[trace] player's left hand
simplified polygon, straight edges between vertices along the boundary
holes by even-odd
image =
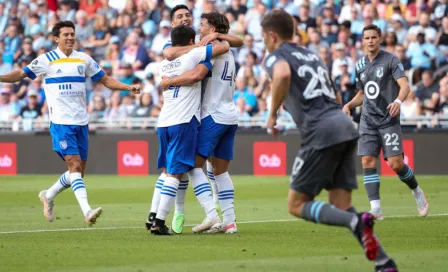
[[[168,80],[169,82],[169,78],[167,77],[162,77],[162,81],[159,84],[159,86],[163,89],[161,90],[165,90],[169,88],[170,86]]]
[[[140,85],[131,85],[131,89],[130,91],[134,94],[139,94],[141,90]]]
[[[219,33],[215,33],[217,32],[213,33],[212,33],[205,36],[201,39],[200,43],[203,47],[204,46],[210,43],[218,38]]]
[[[392,102],[392,103],[388,105],[387,109],[389,112],[390,116],[394,117],[400,114],[400,110],[401,106],[400,104],[396,102]]]
[[[268,130],[268,133],[275,137],[278,135],[278,131],[276,127],[277,127],[277,118],[276,114],[275,116],[270,115],[267,121],[267,125],[266,126]]]

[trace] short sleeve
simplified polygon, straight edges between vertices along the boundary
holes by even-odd
[[[396,56],[393,56],[392,60],[391,61],[391,69],[394,80],[398,80],[398,79],[406,76],[405,73],[403,65],[398,59]]]
[[[37,77],[46,74],[48,70],[49,66],[49,61],[45,56],[45,54],[42,54],[32,61],[30,64],[23,68],[23,70],[27,75],[30,79],[34,80]]]
[[[206,66],[211,70],[212,70],[212,45],[208,45],[204,47],[199,47],[194,49],[188,53],[190,58],[192,62],[199,64],[202,64]]]
[[[103,70],[101,68],[96,61],[93,60],[90,56],[86,55],[86,75],[88,76],[95,82],[101,79],[105,74]]]
[[[360,77],[360,72],[358,66],[359,60],[358,62],[355,66],[355,80],[356,88],[359,90],[364,90],[363,82],[362,81]]]
[[[264,68],[268,74],[271,79],[272,79],[273,73],[273,69],[276,63],[282,60],[283,60],[283,58],[275,54],[270,54],[266,59],[263,65]]]

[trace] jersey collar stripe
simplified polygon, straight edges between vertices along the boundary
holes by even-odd
[[[48,53],[45,53],[45,55],[50,62],[51,64],[52,60],[52,59]]]
[[[78,58],[61,58],[63,59],[58,59],[50,62],[50,65],[60,63],[86,63],[86,61]]]
[[[48,84],[60,83],[77,82],[86,82],[86,77],[78,76],[66,76],[66,77],[48,78],[45,79],[45,83]]]
[[[56,51],[52,51],[53,55],[54,54],[57,59],[61,59],[60,58]]]

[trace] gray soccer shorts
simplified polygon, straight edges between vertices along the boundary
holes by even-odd
[[[400,123],[386,128],[376,129],[372,129],[361,126],[359,131],[360,135],[358,142],[358,156],[369,156],[378,157],[382,148],[383,152],[384,159],[396,156],[403,155],[401,127]]]
[[[302,193],[308,196],[313,197],[317,196],[323,189],[329,190],[338,188],[350,191],[358,188],[357,184],[356,175],[355,157],[356,140],[352,140],[323,149],[319,150],[308,147],[302,147],[299,151],[294,163],[291,178],[290,188],[297,192]]]

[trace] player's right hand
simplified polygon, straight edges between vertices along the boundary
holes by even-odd
[[[163,89],[161,90],[165,90],[169,88],[170,86],[168,80],[170,79],[167,77],[162,77],[162,81],[159,84],[159,86]]]
[[[275,116],[270,115],[267,121],[267,125],[266,126],[269,134],[270,134],[275,137],[278,135],[277,124],[277,118],[276,114]]]
[[[342,109],[345,114],[350,117],[351,116],[350,111],[350,109],[347,104],[342,108],[344,109]]]
[[[131,85],[131,89],[130,91],[134,94],[139,94],[141,89],[140,86],[141,85]]]

